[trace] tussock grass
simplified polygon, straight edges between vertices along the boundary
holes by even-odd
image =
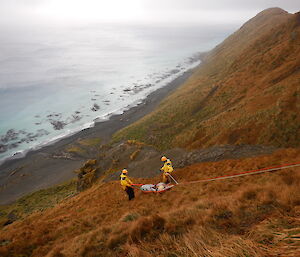
[[[79,144],[85,146],[95,146],[100,145],[101,141],[101,139],[99,138],[90,138],[86,139],[83,139],[78,141]]]
[[[136,198],[129,202],[118,182],[113,182],[96,184],[91,188],[42,212],[35,212],[28,217],[5,227],[0,233],[0,256],[214,256],[275,256],[280,253],[286,256],[295,252],[294,246],[296,241],[293,237],[300,228],[299,220],[300,200],[299,192],[300,174],[295,168],[281,171],[209,183],[185,185],[179,186],[161,195],[136,193]],[[175,171],[174,175],[180,182],[190,181],[268,166],[300,160],[300,149],[287,149],[277,151],[271,155],[248,158],[240,160],[226,160],[218,162],[197,164]],[[135,182],[148,183],[160,178],[138,180]],[[284,235],[288,240],[278,240]]]
[[[162,102],[156,110],[137,122],[118,132],[114,135],[114,140],[129,139],[138,140],[155,146],[163,150],[173,147],[202,148],[223,144],[257,144],[272,145],[282,147],[297,147],[300,143],[300,112],[299,83],[300,37],[293,36],[293,41],[291,35],[300,35],[300,29],[297,25],[299,14],[292,15],[276,9],[272,9],[259,14],[252,20],[248,22],[207,55],[203,64],[184,85]]]
[[[86,139],[80,139],[78,140],[74,143],[66,147],[65,151],[68,153],[72,154],[73,156],[78,157],[92,158],[95,153],[95,151],[99,150],[100,146],[101,140],[100,138],[88,138]]]
[[[25,217],[36,211],[43,211],[54,206],[63,200],[76,194],[76,183],[75,179],[67,182],[60,185],[54,186],[50,188],[44,189],[38,191],[25,196],[19,199],[15,202],[9,205],[0,206],[0,221],[1,227],[6,221],[7,223],[9,213],[14,213],[17,219],[20,219]]]
[[[67,152],[72,153],[78,154],[82,154],[86,153],[86,150],[78,146],[74,145],[71,146],[66,149]]]

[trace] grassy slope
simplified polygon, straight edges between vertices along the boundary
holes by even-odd
[[[203,184],[194,184],[190,186],[178,186],[171,191],[161,195],[143,195],[140,191],[134,201],[128,202],[118,182],[99,183],[82,193],[59,203],[53,208],[39,209],[29,216],[3,228],[0,233],[0,256],[169,256],[285,256],[297,256],[299,252],[300,216],[300,198],[299,194],[300,178],[298,169],[291,169],[278,172]],[[141,139],[166,149],[173,145],[179,145],[189,147],[202,147],[223,143],[260,143],[280,145],[299,145],[299,57],[299,16],[288,14],[278,9],[272,9],[262,13],[250,21],[218,47],[206,58],[206,62],[182,88],[162,103],[159,109],[134,125],[120,132],[117,137],[129,137]],[[271,155],[235,160],[196,164],[176,171],[175,176],[181,182],[194,180],[284,163],[300,161],[300,149],[287,149],[278,151]],[[52,201],[57,193],[55,188],[50,194],[46,191],[23,200],[28,201],[30,211],[35,210],[42,199],[47,207],[53,205]],[[75,184],[71,184],[65,188],[61,188],[63,198]],[[158,177],[150,180],[140,180],[140,182],[160,181]]]
[[[95,185],[86,191],[55,206],[54,208],[35,213],[23,220],[18,221],[4,228],[0,234],[0,256],[116,256],[214,256],[296,256],[300,248],[296,237],[300,235],[300,198],[299,194],[300,178],[299,172],[296,168],[266,174],[208,183],[179,186],[168,192],[161,195],[144,194],[139,191],[135,200],[129,203],[118,182]],[[300,159],[300,150],[288,149],[278,151],[269,156],[252,157],[240,160],[227,160],[218,162],[197,164],[176,171],[175,176],[180,182],[189,181],[284,163],[289,163]],[[159,178],[139,181],[143,182],[153,182]]]
[[[45,189],[40,190],[38,191],[22,197],[12,204],[8,205],[0,205],[0,227],[8,221],[7,217],[10,213],[17,218],[23,218],[35,211],[41,211],[54,206],[58,203],[67,198],[72,196],[72,195],[76,194],[76,180],[72,180],[67,182],[60,185]]]
[[[264,144],[278,146],[299,146],[300,142],[300,69],[300,14],[291,15],[278,8],[273,8],[262,12],[242,26],[241,28],[213,50],[206,58],[203,64],[183,86],[161,104],[157,110],[134,124],[122,130],[115,135],[115,141],[124,138],[131,138],[150,143],[165,149],[175,146],[194,148],[200,148],[218,144]]]

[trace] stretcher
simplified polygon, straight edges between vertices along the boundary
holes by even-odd
[[[132,184],[132,186],[141,190],[142,192],[147,193],[162,193],[166,191],[171,189],[171,188],[175,186],[175,185],[170,184],[166,184],[162,182],[161,182],[157,184]]]

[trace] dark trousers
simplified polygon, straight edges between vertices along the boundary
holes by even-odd
[[[133,188],[129,187],[125,187],[127,188],[125,190],[128,195],[129,199],[130,200],[134,198],[135,197]]]

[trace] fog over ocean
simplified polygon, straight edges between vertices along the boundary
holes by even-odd
[[[30,149],[40,147],[52,141],[88,127],[93,126],[94,122],[104,120],[113,114],[121,113],[130,107],[138,104],[151,92],[164,86],[187,70],[199,64],[198,53],[212,49],[237,28],[217,25],[207,26],[186,25],[179,27],[175,26],[125,25],[110,24],[106,23],[87,26],[60,27],[30,29],[0,29],[1,36],[0,43],[0,161],[16,153],[20,155]]]

